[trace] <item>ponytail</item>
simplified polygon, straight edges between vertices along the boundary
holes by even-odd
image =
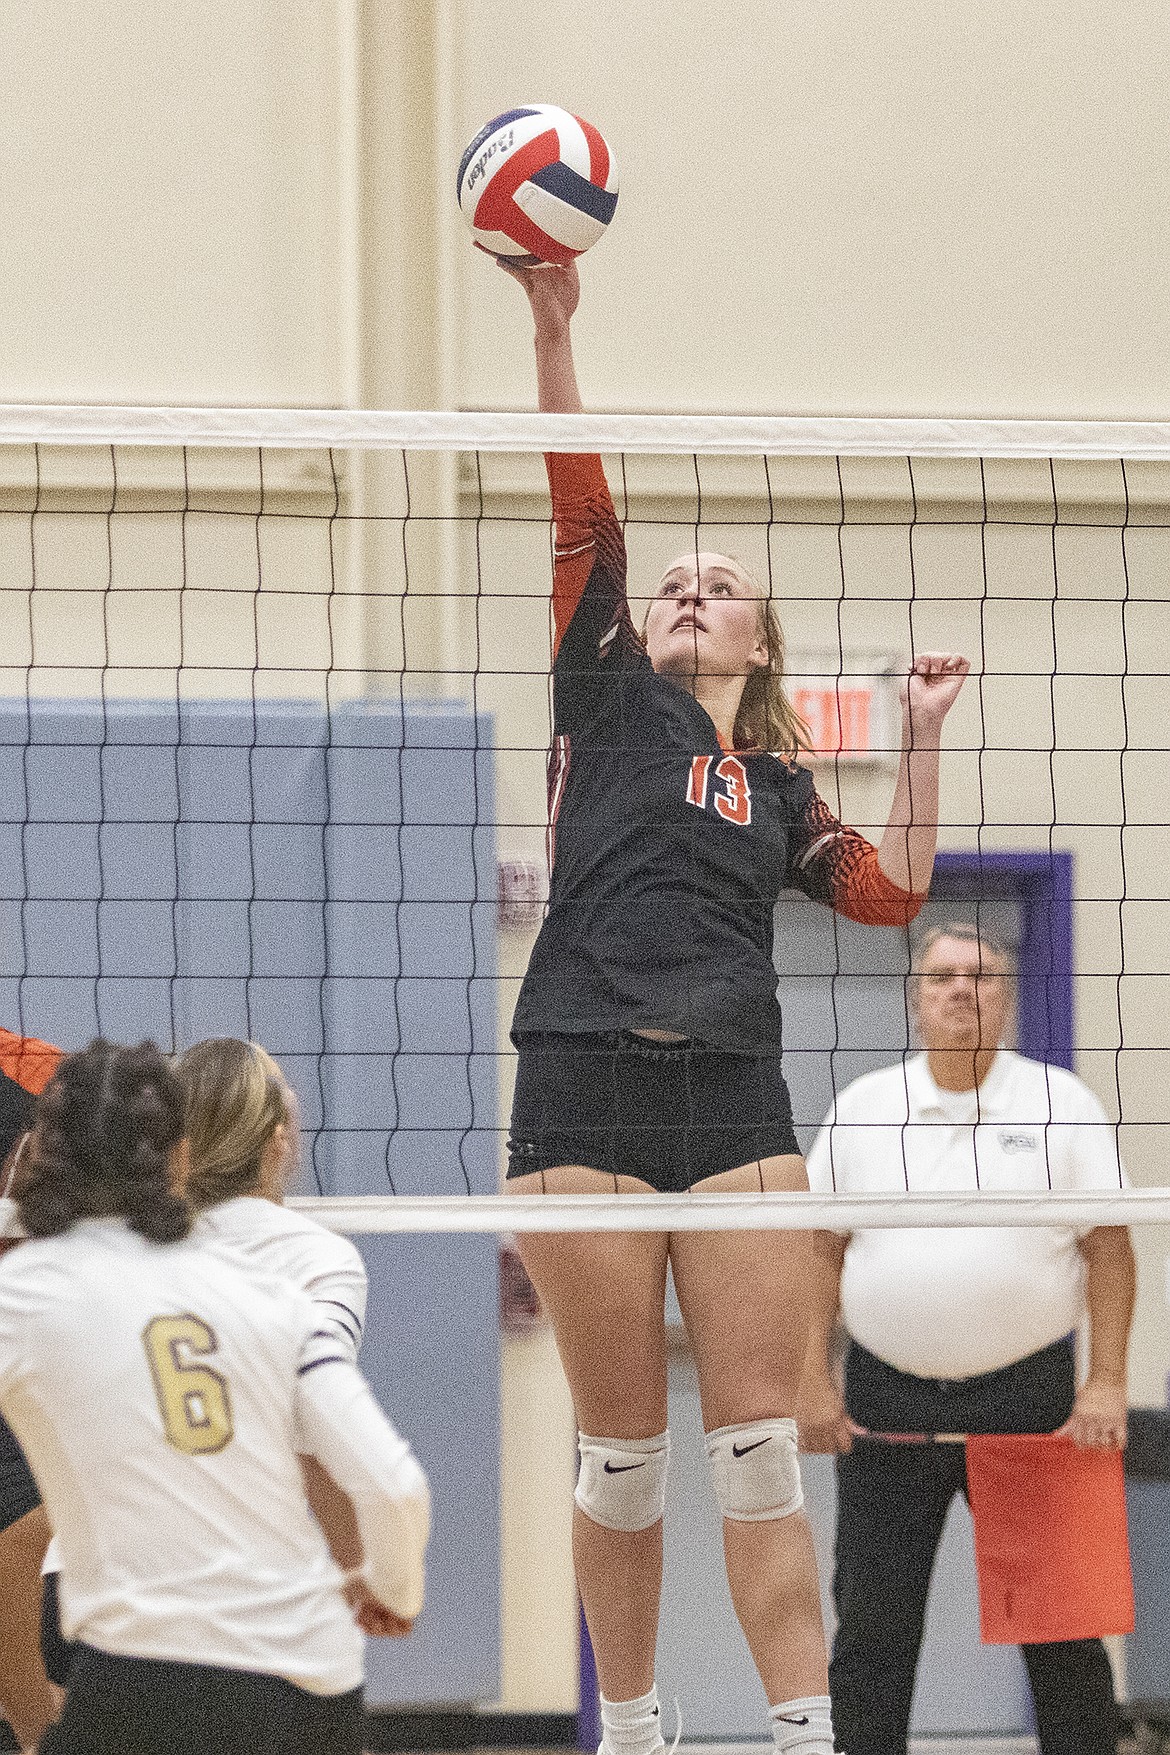
[[[256,1193],[260,1189],[263,1153],[279,1127],[291,1123],[288,1090],[278,1065],[260,1045],[239,1038],[203,1040],[185,1052],[176,1064],[184,1104],[185,1128],[190,1150],[189,1199],[198,1211],[232,1198]]]

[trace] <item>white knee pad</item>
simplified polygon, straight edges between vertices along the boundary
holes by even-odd
[[[706,1445],[712,1469],[715,1495],[723,1516],[736,1521],[762,1521],[785,1517],[800,1510],[804,1502],[797,1452],[797,1425],[792,1418],[777,1418],[723,1427],[706,1434]]]
[[[648,1528],[664,1517],[665,1487],[669,1450],[669,1432],[642,1440],[596,1438],[579,1433],[580,1468],[575,1494],[576,1505],[593,1521],[612,1530],[632,1532]]]

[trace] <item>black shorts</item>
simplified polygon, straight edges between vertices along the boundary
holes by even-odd
[[[40,1755],[231,1755],[361,1755],[364,1726],[362,1689],[321,1697],[276,1677],[210,1666],[114,1656],[80,1643],[76,1648],[64,1713],[38,1745]]]
[[[0,1415],[0,1532],[41,1504],[41,1496],[24,1454],[6,1421]]]
[[[509,1148],[509,1178],[568,1164],[592,1167],[609,1174],[637,1177],[662,1193],[684,1192],[706,1177],[777,1155],[800,1153],[779,1048],[737,1053],[693,1041],[657,1043],[626,1030],[601,1034],[525,1033],[520,1039]]]

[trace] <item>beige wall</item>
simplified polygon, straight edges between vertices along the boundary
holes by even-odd
[[[532,6],[524,0],[464,0],[463,133],[516,100],[561,102],[603,128],[625,178],[612,233],[590,259],[581,352],[587,398],[595,407],[785,412],[1159,416],[1166,408],[1167,237],[1151,218],[1170,171],[1170,142],[1159,122],[1170,21],[1160,0],[1051,0],[1038,10],[999,0],[956,7],[936,0],[736,0],[717,8],[701,0]],[[488,306],[491,265],[467,259],[461,384],[472,405],[513,406],[531,395],[518,320],[497,334]]]
[[[168,7],[145,0],[48,0],[34,7],[7,1],[3,9],[5,53],[0,62],[0,155],[3,161],[4,296],[0,303],[3,400],[318,403],[338,396],[338,42],[333,9],[319,0],[256,0],[248,6],[208,0],[196,7]]]
[[[251,8],[47,0],[6,10],[0,89],[6,284],[0,307],[0,399],[531,407],[530,328],[519,293],[469,247],[452,199],[458,150],[489,114],[521,100],[558,100],[600,124],[617,152],[624,187],[611,236],[589,257],[577,334],[583,389],[592,408],[839,413],[1166,416],[1167,234],[1151,217],[1170,168],[1160,83],[1170,41],[1164,5],[981,0],[962,8],[904,0],[746,0],[718,10],[696,0],[534,6],[513,0],[258,0]],[[702,467],[706,534],[772,568],[793,642],[841,651],[956,643],[984,662],[948,732],[944,844],[1065,847],[1077,854],[1078,1065],[1112,1111],[1124,1101],[1126,1158],[1136,1182],[1164,1182],[1166,1045],[1160,972],[1165,970],[1165,669],[1170,488],[1159,471],[1130,472],[1137,528],[1122,543],[1123,487],[1118,470],[1058,470],[1060,595],[1054,599],[1050,477],[1042,466],[994,466],[986,474],[993,524],[981,538],[982,486],[970,465],[918,466],[914,539],[904,464],[846,465],[844,537],[832,464],[773,465],[774,501],[791,522],[768,530],[761,466],[711,461]],[[338,458],[340,509],[380,516],[336,527],[332,574],[324,522],[335,488],[328,458],[249,457],[119,454],[116,485],[108,455],[41,453],[0,459],[0,684],[85,691],[104,662],[107,688],[137,692],[180,684],[211,693],[252,687],[318,694],[327,664],[345,691],[407,686],[420,694],[464,692],[474,670],[478,701],[507,728],[498,776],[502,848],[539,857],[547,732],[547,530],[541,469],[531,460],[410,459],[410,598],[401,558],[406,485],[400,459]],[[508,1707],[567,1711],[575,1701],[575,1615],[568,1546],[573,1418],[547,1333],[504,1346],[504,1700]],[[694,535],[690,464],[629,463],[634,588]],[[1170,1346],[1161,1286],[1165,1238],[1146,1230],[1134,1369],[1138,1397],[1159,1400]],[[840,805],[859,824],[881,824],[889,780],[851,775]],[[502,1027],[529,945],[517,936],[503,944]],[[427,513],[488,513],[460,534]]]

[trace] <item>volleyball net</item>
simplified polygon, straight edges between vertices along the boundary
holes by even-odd
[[[374,1231],[1165,1222],[1170,1054],[1162,1024],[1167,963],[1167,648],[1170,623],[1170,426],[1118,424],[5,407],[0,419],[0,1025],[76,1048],[95,1034],[180,1047],[205,1035],[249,1035],[273,1051],[299,1094],[305,1137],[304,1199],[325,1222]],[[973,671],[945,731],[939,870],[919,926],[965,919],[1013,947],[1019,961],[1016,1047],[1034,1059],[1075,1067],[1101,1100],[1135,1188],[1106,1195],[721,1196],[498,1199],[513,1064],[507,1026],[547,891],[551,529],[542,450],[601,450],[629,551],[631,598],[647,598],[676,555],[713,550],[739,557],[767,589],[785,627],[790,695],[812,731],[815,783],[833,811],[876,841],[885,822],[899,742],[898,686],[913,651],[956,649]],[[907,989],[912,931],[854,926],[794,894],[777,906],[777,970],[797,1134],[806,1149],[838,1093],[864,1072],[897,1063],[914,1045]]]

